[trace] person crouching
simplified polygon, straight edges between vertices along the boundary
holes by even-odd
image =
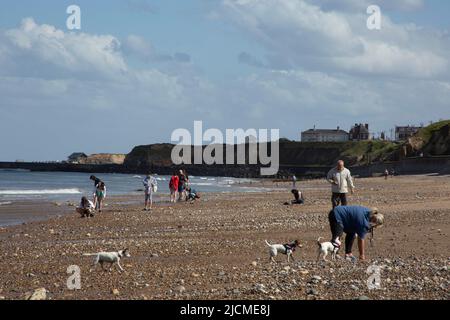
[[[76,208],[76,212],[80,214],[82,218],[87,217],[94,217],[95,207],[92,201],[88,200],[86,197],[82,197],[79,207]]]

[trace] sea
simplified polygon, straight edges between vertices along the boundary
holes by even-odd
[[[79,201],[82,196],[91,196],[93,192],[94,188],[93,182],[89,178],[91,174],[95,175],[105,182],[107,189],[107,195],[112,196],[135,195],[142,194],[144,176],[132,174],[77,173],[67,172],[33,172],[25,170],[20,170],[0,169],[0,206],[5,205],[9,205],[17,201],[38,200],[63,201]],[[260,192],[268,189],[256,186],[256,180],[225,177],[215,177],[189,176],[190,184],[197,192],[212,192],[216,193],[237,192]],[[158,193],[162,194],[169,193],[169,176],[156,176],[155,177],[158,183]],[[254,182],[255,186],[251,186]]]

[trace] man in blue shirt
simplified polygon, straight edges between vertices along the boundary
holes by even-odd
[[[368,232],[384,223],[384,216],[378,212],[378,209],[359,206],[339,206],[330,211],[329,215],[329,219],[332,236],[332,244],[336,247],[340,247],[340,238],[344,232],[346,233],[345,244],[345,249],[346,257],[353,258],[352,248],[355,237],[358,235],[358,246],[361,260],[365,260],[365,246],[364,239]]]

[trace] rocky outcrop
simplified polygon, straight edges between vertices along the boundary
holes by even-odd
[[[124,154],[111,154],[106,153],[102,154],[93,154],[83,159],[79,160],[79,164],[96,165],[113,164],[122,165],[124,162],[126,155]]]
[[[172,166],[171,155],[173,144],[154,144],[150,145],[139,146],[135,147],[126,157],[124,161],[124,165],[129,168],[148,168],[154,166]]]
[[[412,157],[416,157],[443,156],[450,155],[450,121],[441,121],[443,122],[436,123],[428,127],[421,129],[417,134],[410,138],[389,156],[388,159],[392,161],[396,161]]]

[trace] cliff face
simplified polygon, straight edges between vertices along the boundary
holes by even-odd
[[[172,165],[171,157],[171,153],[173,146],[172,144],[155,144],[153,145],[137,146],[127,155],[124,161],[124,166],[131,168],[144,168],[154,166],[168,166]]]
[[[348,165],[366,164],[367,160],[376,161],[380,159],[384,155],[386,150],[391,150],[395,148],[395,144],[389,142],[375,141],[350,142],[342,143],[307,143],[281,140],[279,146],[280,160],[280,165],[285,166],[327,166],[334,165],[338,159],[342,159],[346,161]],[[160,144],[156,145],[139,146],[134,148],[127,156],[123,164],[129,168],[149,168],[153,166],[162,167],[172,165],[171,156],[172,148],[175,146],[171,144]],[[222,145],[224,156],[224,164],[226,156],[226,147]],[[247,143],[246,148],[246,154],[248,155],[249,146]],[[235,145],[235,160],[236,158],[236,151],[237,147]],[[194,154],[193,146],[190,153]],[[247,155],[246,160],[249,160]]]
[[[423,151],[425,155],[450,155],[450,124],[442,126],[439,130],[433,131],[431,137],[427,144],[423,147]]]
[[[122,154],[92,154],[86,158],[79,161],[80,164],[94,165],[113,164],[122,165],[124,162],[126,155]]]
[[[390,160],[398,160],[409,157],[413,157],[422,155],[427,156],[435,156],[450,155],[450,121],[442,121],[421,129],[416,135],[410,138],[402,145],[390,155]]]

